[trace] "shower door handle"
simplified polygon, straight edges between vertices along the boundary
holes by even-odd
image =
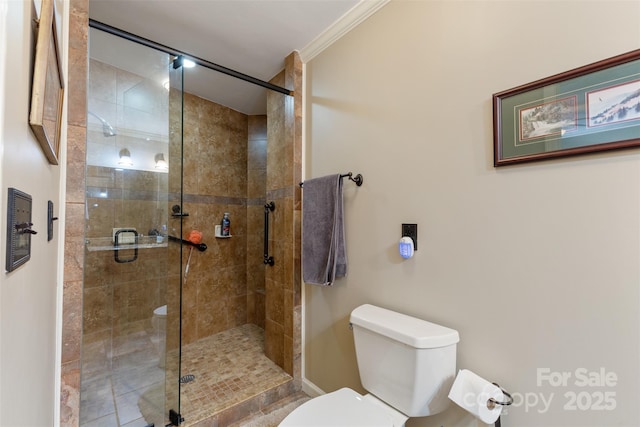
[[[275,205],[274,201],[272,201],[264,205],[264,259],[263,261],[265,265],[274,266],[274,260],[273,256],[269,256],[269,212],[271,212],[275,209]]]
[[[118,263],[127,263],[132,262],[137,260],[138,254],[138,232],[134,229],[121,229],[115,232],[114,239],[114,260]],[[120,234],[124,232],[125,233],[134,233],[134,253],[133,258],[121,259],[119,255],[120,239]]]

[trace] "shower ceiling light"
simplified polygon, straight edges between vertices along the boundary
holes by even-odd
[[[164,158],[164,154],[163,153],[159,153],[155,155],[155,168],[159,170],[166,171],[168,170],[168,165]]]
[[[174,57],[172,60],[174,70],[175,69],[182,67],[187,68],[192,68],[196,66],[196,62],[192,60],[187,58],[182,55],[178,55],[180,56]]]
[[[120,150],[119,154],[119,158],[118,165],[127,166],[133,166],[133,162],[132,161],[130,151],[126,148],[124,148]]]

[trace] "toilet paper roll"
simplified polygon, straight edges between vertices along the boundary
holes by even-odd
[[[460,370],[449,393],[448,397],[459,406],[466,410],[486,424],[494,424],[502,412],[502,405],[497,405],[492,409],[487,408],[487,402],[491,398],[499,402],[503,401],[504,395],[500,388],[472,372],[468,370]]]

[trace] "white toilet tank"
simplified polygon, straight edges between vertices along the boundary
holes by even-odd
[[[449,400],[447,396],[455,378],[456,370],[456,349],[459,338],[457,331],[416,318],[372,305],[365,304],[356,308],[351,314],[350,321],[353,329],[357,360],[362,384],[365,389],[381,400],[410,417],[418,417],[436,414],[447,408]]]

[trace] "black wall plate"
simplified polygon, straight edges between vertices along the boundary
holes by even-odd
[[[48,203],[47,224],[48,224],[47,233],[47,241],[51,241],[53,238],[53,221],[57,220],[58,218],[53,216],[53,211],[54,207],[53,202],[49,200]]]
[[[31,229],[32,224],[31,220],[32,196],[14,188],[8,188],[7,218],[6,269],[9,273],[28,261],[30,257],[31,235],[37,233]]]
[[[418,233],[417,228],[417,224],[404,224],[403,222],[402,227],[402,234],[401,238],[406,236],[411,237],[414,243],[414,250],[418,250],[418,244],[417,246],[418,241],[417,239]]]

